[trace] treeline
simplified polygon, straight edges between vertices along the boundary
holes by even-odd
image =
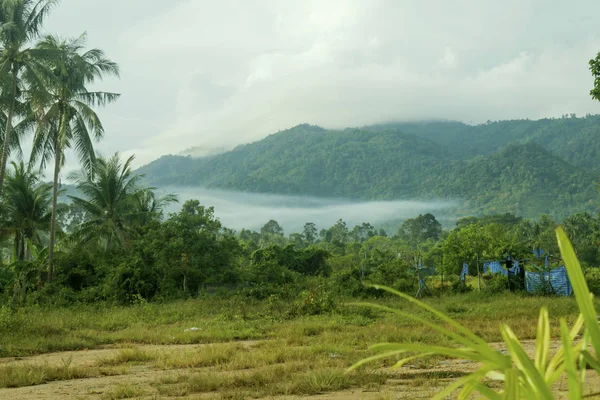
[[[142,301],[156,301],[210,295],[237,295],[256,299],[287,298],[292,302],[302,299],[301,305],[315,313],[332,305],[334,296],[349,297],[373,296],[379,293],[364,286],[362,282],[381,283],[412,294],[418,287],[416,265],[435,272],[426,278],[431,294],[473,289],[458,279],[464,262],[474,266],[486,260],[529,259],[523,266],[530,269],[544,264],[542,259],[534,259],[533,250],[540,249],[552,256],[559,255],[553,231],[558,224],[547,216],[532,220],[508,214],[464,218],[457,221],[455,228],[446,231],[431,213],[404,221],[398,232],[386,232],[366,222],[350,228],[342,219],[330,227],[319,227],[315,222],[307,222],[302,232],[287,234],[276,220],[270,220],[258,231],[244,230],[236,232],[221,225],[212,208],[193,200],[184,203],[179,212],[165,215],[163,210],[166,205],[177,201],[175,196],[158,194],[131,171],[131,158],[123,160],[116,155],[109,159],[98,158],[93,167],[94,174],[79,174],[76,187],[81,196],[68,196],[70,202],[57,205],[58,225],[53,281],[48,276],[49,220],[52,208],[52,185],[42,183],[40,175],[27,169],[23,164],[13,164],[6,178],[2,223],[4,259],[11,260],[0,266],[0,296],[4,304],[16,307],[33,303],[115,302],[125,304]],[[595,267],[599,265],[600,219],[586,212],[567,217],[562,223],[572,240],[590,279],[592,289],[598,289]],[[505,290],[506,284],[492,282],[496,278],[486,277],[490,290]]]

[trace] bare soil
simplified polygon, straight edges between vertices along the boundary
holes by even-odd
[[[52,400],[67,399],[107,399],[117,385],[131,385],[142,388],[146,395],[140,398],[156,399],[162,398],[152,386],[160,377],[174,376],[188,372],[190,370],[158,370],[149,366],[141,365],[128,367],[120,375],[52,382],[46,384],[10,389],[0,389],[0,399],[25,400],[48,399]],[[451,382],[466,373],[474,371],[479,365],[458,360],[447,360],[425,370],[416,365],[408,365],[396,371],[391,379],[377,392],[359,388],[310,396],[313,400],[363,399],[367,400],[384,399],[424,399],[429,398]],[[54,353],[22,358],[8,358],[0,359],[0,365],[38,364],[61,365],[66,362],[75,367],[97,367],[99,361],[116,356],[124,346],[110,346],[102,349]],[[155,346],[137,345],[128,347],[153,352],[180,352],[197,349],[203,345],[183,345]],[[587,389],[593,392],[600,392],[600,380],[596,374],[590,372]],[[567,382],[559,382],[555,389],[558,396],[566,399]],[[218,398],[218,393],[193,395],[184,398],[197,399]],[[535,348],[535,341],[524,341],[524,348],[532,356]],[[301,397],[281,396],[276,399],[297,399]],[[501,344],[494,344],[500,351],[506,351]],[[555,350],[560,344],[555,340],[551,345]],[[249,347],[257,342],[245,342]],[[431,379],[432,374],[438,378]],[[221,372],[227,374],[232,372]]]

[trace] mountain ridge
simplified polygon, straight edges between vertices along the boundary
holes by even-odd
[[[509,212],[532,217],[546,212],[558,217],[577,211],[595,211],[596,178],[600,167],[600,115],[581,118],[503,121],[472,126],[453,121],[412,123],[391,123],[337,130],[329,130],[313,125],[303,124],[272,134],[261,140],[238,146],[229,152],[200,159],[176,156],[164,156],[137,170],[145,174],[149,183],[158,186],[174,185],[206,187],[260,193],[307,195],[322,197],[341,197],[354,200],[437,199],[462,198],[466,204],[456,212],[464,215],[494,212]]]

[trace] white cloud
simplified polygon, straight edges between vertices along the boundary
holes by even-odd
[[[458,63],[457,55],[455,53],[452,49],[451,47],[447,46],[444,51],[444,55],[443,56],[439,61],[438,63],[442,66],[448,68],[456,68]]]
[[[47,28],[65,35],[75,35],[87,28],[91,46],[101,47],[122,66],[122,80],[108,82],[103,86],[124,94],[118,104],[101,111],[108,135],[98,148],[109,154],[118,150],[138,153],[138,164],[196,145],[229,146],[254,140],[304,121],[329,127],[344,127],[394,119],[448,118],[471,122],[512,118],[557,116],[569,112],[580,114],[599,112],[600,106],[592,102],[588,95],[592,82],[586,63],[600,50],[600,35],[594,15],[600,14],[600,3],[594,0],[583,0],[576,6],[536,0],[477,1],[412,0],[272,0],[242,1],[174,0],[167,2],[155,0],[66,0],[50,19]]]

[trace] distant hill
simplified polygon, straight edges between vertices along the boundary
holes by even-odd
[[[240,146],[229,152],[200,159],[178,156],[165,156],[141,168],[137,172],[144,173],[151,184],[159,186],[174,185],[199,186],[257,192],[335,197],[366,200],[417,199],[463,199],[465,204],[456,211],[461,215],[497,212],[512,212],[525,216],[537,216],[541,213],[548,213],[560,218],[577,211],[595,211],[598,198],[596,180],[600,168],[600,116],[593,117],[495,122],[474,126],[451,122],[393,123],[341,130],[329,130],[305,124],[274,134],[254,143]]]

